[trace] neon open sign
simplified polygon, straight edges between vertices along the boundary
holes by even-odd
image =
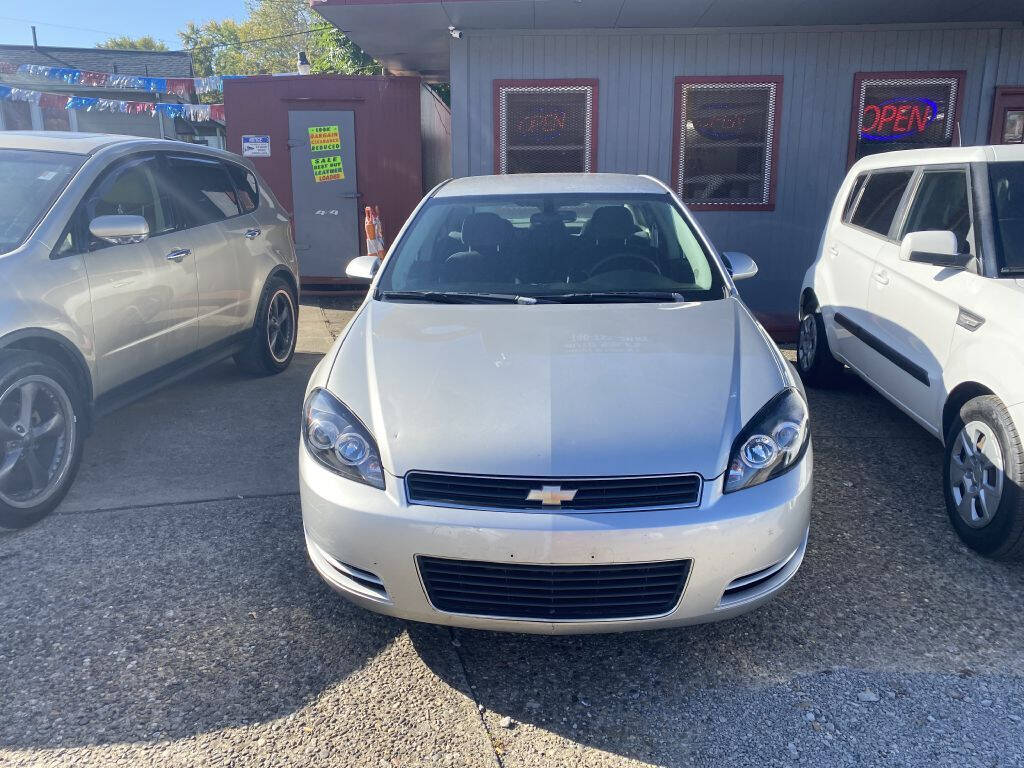
[[[564,110],[550,107],[537,107],[530,112],[518,118],[515,123],[515,131],[520,137],[544,140],[552,140],[558,138],[565,129],[568,122],[568,115]]]
[[[894,141],[906,139],[923,134],[934,121],[940,117],[938,104],[930,99],[920,97],[897,97],[875,104],[868,104],[864,106],[861,118],[860,139],[870,141]]]

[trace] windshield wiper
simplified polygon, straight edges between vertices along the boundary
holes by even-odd
[[[686,300],[683,294],[677,292],[661,291],[632,291],[630,292],[583,292],[560,294],[548,294],[537,296],[538,300],[566,303],[640,302],[682,302]]]
[[[386,301],[420,301],[436,303],[457,304],[496,303],[525,304],[536,304],[538,300],[531,297],[512,294],[461,292],[433,291],[379,291],[377,298]]]

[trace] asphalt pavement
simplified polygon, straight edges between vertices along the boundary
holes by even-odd
[[[104,421],[88,444],[78,483],[56,515],[24,532],[0,534],[0,766],[502,766],[743,766],[813,765],[1024,766],[1024,566],[987,562],[960,546],[941,505],[941,446],[853,378],[837,392],[810,392],[816,465],[815,502],[808,556],[790,587],[767,607],[732,622],[644,633],[554,638],[445,629],[378,616],[353,607],[324,587],[305,561],[296,485],[295,458],[302,392],[309,372],[346,322],[352,303],[313,299],[302,306],[300,351],[291,370],[278,377],[251,380],[226,362],[130,406]]]

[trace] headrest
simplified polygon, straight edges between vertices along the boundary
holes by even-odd
[[[497,214],[486,212],[469,214],[463,221],[462,230],[462,240],[465,245],[476,250],[483,248],[492,248],[507,244],[509,237],[510,223]]]
[[[586,235],[596,240],[609,239],[624,240],[637,232],[638,229],[629,210],[621,205],[611,205],[597,208],[593,213],[586,227]]]

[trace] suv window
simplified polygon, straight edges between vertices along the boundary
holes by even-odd
[[[995,217],[994,227],[997,249],[1000,253],[1000,265],[1003,270],[1018,273],[1024,273],[1024,162],[995,162],[988,165],[992,204]]]
[[[850,219],[850,223],[884,236],[888,236],[894,217],[912,175],[911,171],[887,171],[872,173],[865,184],[859,201]]]
[[[147,156],[132,159],[115,167],[104,177],[85,203],[85,230],[93,218],[104,215],[139,215],[147,220],[151,237],[172,231],[176,228],[174,213],[165,184],[161,183],[158,164],[155,157]],[[89,250],[95,250],[106,247],[110,244],[89,235]]]
[[[183,212],[190,226],[199,226],[239,215],[240,210],[236,200],[235,188],[224,165],[216,159],[193,156],[169,156],[167,160],[169,175],[174,184],[176,202]]]
[[[960,170],[924,171],[910,209],[902,235],[913,232],[933,230],[951,231],[956,235],[960,253],[973,252],[969,242],[971,223],[966,172]]]
[[[843,222],[850,222],[851,217],[865,182],[868,176],[867,174],[860,174],[857,178],[851,190],[845,205],[842,218]]]
[[[252,212],[257,208],[259,200],[258,185],[254,173],[243,167],[228,162],[227,167],[237,190],[239,204],[243,212]]]

